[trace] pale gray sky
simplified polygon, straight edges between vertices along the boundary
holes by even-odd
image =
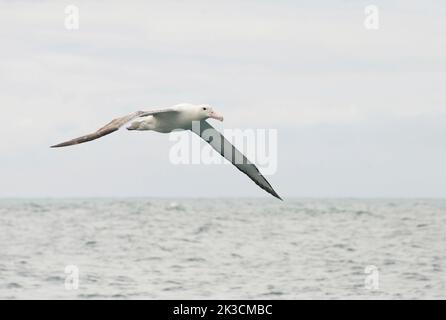
[[[270,197],[231,166],[174,165],[169,162],[169,149],[172,145],[167,136],[151,132],[136,133],[123,131],[98,141],[69,149],[53,150],[47,146],[96,129],[113,118],[145,107],[168,106],[183,102],[212,104],[226,118],[218,128],[272,128],[278,130],[278,172],[268,178],[279,194],[288,197],[446,197],[446,191],[446,18],[446,2],[440,1],[233,1],[132,1],[131,5],[122,1],[0,1],[0,108],[3,121],[0,127],[0,197],[144,196],[199,197],[240,196]],[[372,3],[380,9],[380,30],[364,29],[364,8]],[[78,5],[80,12],[80,30],[65,30],[65,6],[69,4]]]

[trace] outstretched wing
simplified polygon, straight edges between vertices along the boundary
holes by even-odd
[[[244,173],[260,187],[275,197],[281,200],[282,199],[274,190],[270,184],[260,172],[257,167],[253,164],[218,131],[214,128],[206,121],[201,121],[199,131],[192,127],[192,131],[198,135],[209,144],[218,152],[238,169]]]
[[[122,117],[114,119],[109,123],[95,132],[55,145],[50,147],[55,148],[69,146],[79,144],[91,141],[102,137],[112,133],[116,131],[121,127],[127,123],[137,118],[146,116],[159,114],[173,112],[178,112],[174,109],[162,109],[164,110],[144,111],[138,111]]]

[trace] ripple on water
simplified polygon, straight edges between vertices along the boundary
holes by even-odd
[[[13,282],[9,283],[8,283],[6,287],[9,289],[19,289],[23,287],[20,284]]]

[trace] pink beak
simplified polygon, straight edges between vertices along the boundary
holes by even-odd
[[[223,116],[212,110],[211,112],[210,110],[209,117],[210,118],[212,118],[217,120],[222,121],[224,120]]]

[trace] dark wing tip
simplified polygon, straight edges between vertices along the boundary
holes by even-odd
[[[57,148],[69,146],[76,144],[78,144],[78,143],[71,141],[67,141],[69,142],[66,142],[50,146],[50,148]]]
[[[262,188],[273,196],[282,201],[284,201],[275,191],[272,187],[268,188],[266,188],[262,187]]]
[[[277,193],[273,195],[275,196],[275,197],[282,201],[284,201]]]
[[[51,148],[56,148],[63,147],[62,144],[56,144],[58,145],[53,145],[49,147]]]

